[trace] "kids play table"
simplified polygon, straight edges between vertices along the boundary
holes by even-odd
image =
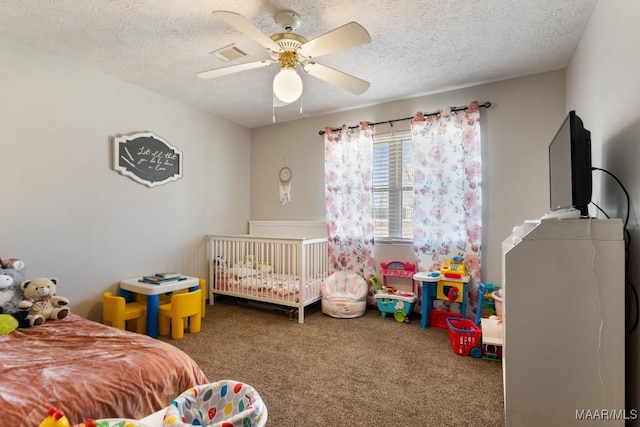
[[[185,279],[172,281],[166,283],[158,284],[145,283],[140,281],[141,277],[124,280],[120,282],[120,294],[125,297],[128,301],[135,301],[135,294],[146,295],[147,308],[146,306],[147,315],[146,330],[148,335],[154,338],[158,338],[159,332],[158,328],[159,322],[159,305],[160,295],[186,289],[193,291],[199,289],[199,278],[195,277],[183,276]]]

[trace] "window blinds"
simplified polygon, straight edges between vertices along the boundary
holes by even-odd
[[[381,239],[412,239],[413,193],[413,168],[411,150],[411,135],[410,130],[376,135],[374,139],[373,154],[373,179],[372,177],[375,228],[374,237]]]

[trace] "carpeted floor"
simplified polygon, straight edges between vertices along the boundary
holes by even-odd
[[[322,314],[318,303],[309,309],[304,324],[291,321],[286,313],[240,304],[231,298],[216,300],[215,306],[208,306],[201,333],[195,334],[186,333],[182,340],[162,339],[184,350],[197,361],[211,382],[222,379],[232,379],[250,384],[256,388],[268,409],[268,426],[281,427],[348,426],[504,426],[502,376],[501,363],[455,355],[450,345],[448,330],[438,328],[420,329],[419,315],[413,315],[410,324],[398,323],[390,317],[383,319],[377,309],[371,307],[365,316],[355,319],[335,319]]]

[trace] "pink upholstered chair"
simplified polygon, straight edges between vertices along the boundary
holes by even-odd
[[[325,279],[322,286],[322,297],[321,304],[323,313],[336,318],[352,318],[359,317],[365,314],[367,302],[368,284],[366,280],[358,273],[349,271],[340,271],[332,274]]]

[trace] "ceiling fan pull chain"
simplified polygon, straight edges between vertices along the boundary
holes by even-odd
[[[300,110],[299,112],[301,116],[303,113],[303,100],[304,96],[305,95],[301,94],[300,101]]]

